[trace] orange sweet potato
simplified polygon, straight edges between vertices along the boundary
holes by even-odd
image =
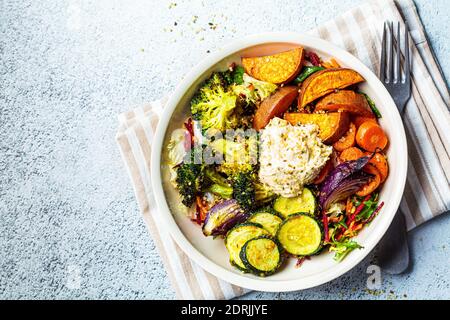
[[[320,130],[319,137],[324,143],[328,144],[332,144],[340,139],[344,133],[346,133],[349,127],[350,120],[349,119],[349,115],[345,112],[335,112],[331,113],[319,113],[315,114],[301,113],[285,113],[284,118],[292,124],[317,124]]]
[[[333,144],[333,146],[335,150],[340,152],[348,148],[353,147],[355,143],[356,129],[355,124],[351,123],[350,122],[349,129],[338,141]]]
[[[256,111],[253,120],[253,129],[259,130],[263,128],[268,124],[270,120],[276,116],[281,116],[289,107],[293,103],[295,99],[298,95],[298,86],[284,86],[281,87],[269,97],[263,100]]]
[[[304,55],[304,51],[302,47],[298,47],[291,50],[268,56],[252,57],[242,57],[242,64],[246,72],[253,77],[260,80],[276,84],[280,84],[289,82],[295,78],[295,77],[300,71],[303,65]]]
[[[356,115],[367,117],[371,117],[373,114],[364,96],[351,90],[339,90],[324,97],[316,103],[315,111],[345,111],[350,113]]]
[[[327,69],[314,73],[303,82],[301,87],[299,100],[298,103],[299,111],[302,111],[305,106],[313,101],[330,93],[337,89],[342,89],[365,80],[359,73],[353,70],[344,68],[337,68],[333,69]]]

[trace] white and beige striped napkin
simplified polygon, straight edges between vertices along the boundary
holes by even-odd
[[[368,2],[311,31],[310,33],[334,43],[358,57],[375,72],[378,71],[383,21],[388,20],[407,22],[411,31],[412,73],[412,98],[407,105],[404,120],[407,135],[409,152],[408,174],[404,196],[401,205],[401,210],[405,214],[409,230],[450,209],[450,189],[449,185],[450,173],[450,136],[446,131],[450,126],[449,102],[450,98],[448,88],[429,46],[420,20],[412,0],[378,0]],[[150,170],[150,158],[152,137],[165,101],[160,100],[124,113],[119,116],[120,125],[116,138],[126,167],[129,173],[141,213],[155,242],[179,299],[228,299],[245,294],[248,290],[237,287],[215,277],[203,270],[186,256],[174,242],[158,220],[157,215],[151,215],[154,209],[152,196]]]

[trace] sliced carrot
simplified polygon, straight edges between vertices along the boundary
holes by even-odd
[[[355,147],[351,147],[342,151],[339,157],[341,161],[345,162],[346,161],[356,160],[364,156],[364,154],[359,148]]]
[[[343,150],[354,146],[355,142],[356,130],[355,124],[351,123],[350,122],[349,129],[338,141],[333,144],[334,149],[338,151],[343,151]]]
[[[369,162],[377,168],[381,176],[381,180],[380,183],[384,183],[388,175],[388,171],[389,171],[388,167],[388,163],[385,155],[381,153],[378,152],[374,154],[372,158]],[[366,151],[365,155],[367,155],[371,156],[373,154]]]
[[[333,163],[333,159],[331,159],[327,161],[325,165],[321,170],[316,178],[314,179],[313,184],[319,184],[323,182],[333,168],[334,168]]]
[[[361,124],[367,121],[377,124],[377,121],[375,117],[358,116],[354,116],[352,117],[352,121],[355,125],[357,130],[359,128]]]
[[[359,146],[368,151],[373,152],[379,149],[383,150],[387,145],[388,139],[381,127],[379,125],[372,122],[366,121],[360,125],[357,131],[356,136],[356,141]]]
[[[369,163],[362,169],[366,172],[372,175],[373,176],[368,183],[363,186],[356,194],[359,196],[366,196],[368,195],[377,189],[380,184],[381,179],[381,175],[377,168],[373,165]]]

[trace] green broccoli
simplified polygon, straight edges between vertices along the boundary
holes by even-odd
[[[244,210],[248,211],[252,210],[255,206],[255,189],[253,173],[249,172],[243,172],[236,174],[233,178],[233,197]]]
[[[212,167],[205,168],[205,180],[209,181],[212,184],[209,184],[205,191],[213,193],[225,199],[233,198],[237,200],[243,208],[248,210],[265,205],[274,199],[276,196],[271,190],[261,183],[256,181],[256,172],[249,170],[235,174],[231,178],[227,179],[224,177]]]
[[[247,105],[255,105],[268,97],[277,89],[277,85],[267,82],[262,81],[255,79],[248,75],[249,74],[244,73],[242,78],[243,82],[242,84],[234,85],[232,87],[233,92],[242,99],[243,99]]]
[[[215,129],[222,131],[235,128],[239,125],[239,117],[235,110],[237,103],[237,96],[230,88],[225,78],[223,73],[218,72],[214,72],[209,79],[207,79],[194,96],[191,101],[190,105],[193,118],[199,121],[202,127],[202,130]]]
[[[182,198],[182,202],[185,206],[190,207],[194,203],[196,196],[201,192],[204,182],[204,166],[200,164],[190,163],[184,162],[178,166],[176,170],[176,180],[177,188]]]
[[[243,83],[243,76],[245,71],[243,67],[234,65],[232,66],[231,66],[229,70],[222,72],[222,74],[228,85],[232,85],[234,84],[239,85]]]

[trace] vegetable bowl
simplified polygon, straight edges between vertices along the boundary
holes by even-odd
[[[272,33],[252,36],[237,41],[206,58],[185,77],[166,105],[154,138],[151,167],[152,185],[157,206],[155,213],[176,242],[190,258],[211,274],[240,287],[264,291],[294,291],[319,285],[336,278],[353,268],[374,248],[389,226],[399,206],[406,180],[407,160],[406,139],[400,116],[391,97],[377,77],[355,57],[330,43],[314,37],[292,33]],[[240,126],[257,130],[256,139],[245,137],[245,144],[215,135]],[[210,147],[211,160],[196,160],[195,144]],[[228,154],[232,148],[239,165],[215,162],[216,156]],[[253,166],[246,153],[253,142],[260,147]],[[243,111],[228,111],[236,107],[237,98]],[[303,230],[298,234],[292,234],[293,230]]]

